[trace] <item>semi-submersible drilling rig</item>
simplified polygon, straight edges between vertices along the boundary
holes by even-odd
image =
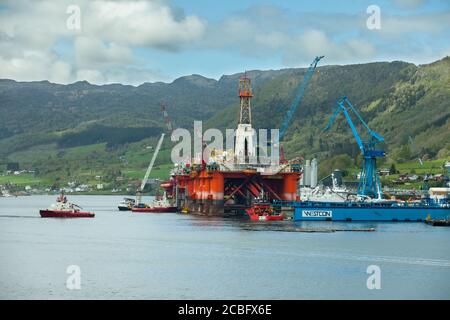
[[[249,159],[259,156],[256,132],[252,126],[252,117],[251,100],[253,95],[251,83],[251,79],[245,74],[239,78],[239,89],[240,107],[239,120],[235,135],[233,150],[214,150],[214,154],[204,161],[203,157],[197,162],[193,160],[186,163],[178,163],[176,167],[171,174],[171,179],[162,184],[170,201],[181,211],[197,214],[214,215],[232,215],[241,213],[247,208],[251,207],[255,199],[263,195],[267,201],[278,200],[284,200],[293,201],[298,200],[297,191],[299,179],[301,175],[300,164],[298,159],[287,161],[283,159],[279,162],[254,163]],[[299,104],[310,79],[318,63],[324,57],[316,57],[307,70],[302,81],[296,91],[295,97],[282,123],[280,136],[284,134]]]

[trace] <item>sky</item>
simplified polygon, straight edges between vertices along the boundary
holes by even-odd
[[[270,0],[99,0],[0,0],[0,77],[22,81],[47,81],[65,84],[85,80],[95,84],[118,83],[135,85],[159,81],[170,82],[181,76],[193,74],[219,79],[222,75],[257,69],[261,70],[308,66],[316,55],[326,55],[320,65],[345,64],[400,60],[420,64],[428,63],[450,55],[450,0],[319,0],[311,1],[289,0],[280,1]]]

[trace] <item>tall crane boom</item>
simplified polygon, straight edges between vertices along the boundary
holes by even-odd
[[[298,88],[295,97],[286,114],[280,127],[279,140],[281,140],[285,134],[292,118],[301,102],[303,96],[306,88],[311,78],[318,63],[325,56],[317,56],[314,60],[310,65],[307,71],[304,76],[303,80],[301,84]]]
[[[148,180],[148,178],[152,170],[155,161],[161,147],[165,135],[166,134],[162,133],[154,152],[150,163],[148,167],[143,180],[142,180],[140,188],[137,190],[136,197],[136,204],[137,206],[140,202],[141,204],[142,193]]]
[[[358,146],[362,153],[364,162],[361,170],[358,188],[358,195],[374,197],[381,199],[382,195],[381,185],[376,163],[376,158],[385,156],[385,151],[381,150],[375,150],[375,144],[385,141],[383,137],[374,131],[370,129],[366,122],[362,118],[358,111],[355,109],[346,96],[337,101],[337,106],[327,125],[323,130],[324,131],[328,130],[332,125],[338,114],[342,111],[356,140]],[[369,141],[363,141],[360,136],[351,118],[349,111],[352,111],[357,117],[363,126],[367,131],[370,137]]]

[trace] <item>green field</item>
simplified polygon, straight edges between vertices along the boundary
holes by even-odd
[[[448,171],[444,167],[445,161],[450,161],[450,158],[431,160],[425,160],[421,163],[417,160],[398,163],[394,163],[395,168],[399,173],[381,176],[381,181],[382,185],[387,185],[402,189],[420,189],[425,185],[422,179],[424,174],[430,174],[434,175],[439,174],[449,175]],[[355,181],[356,177],[360,170],[361,169],[353,164],[346,167],[338,167],[345,172],[344,181]],[[398,180],[401,174],[416,174],[421,178],[416,181],[406,181],[400,184],[394,184],[394,181]],[[392,164],[391,162],[385,162],[378,166],[378,169],[386,168],[390,168]],[[440,186],[439,182],[429,181],[428,186]]]
[[[431,175],[441,174],[448,175],[447,169],[444,168],[445,162],[450,160],[450,159],[441,159],[439,160],[431,160],[423,161],[422,165],[418,160],[395,164],[395,166],[399,173],[381,177],[381,181],[383,185],[388,185],[393,186],[400,189],[422,189],[424,186],[424,182],[421,178],[417,181],[410,181],[400,184],[394,184],[393,181],[398,180],[401,174],[415,174],[422,177],[426,174],[433,174]],[[433,181],[428,182],[428,186],[441,186],[441,183]]]
[[[432,160],[423,161],[423,164],[420,164],[419,160],[396,164],[396,169],[401,173],[405,173],[428,174],[436,174],[445,173],[445,169],[443,167],[446,161],[450,161],[450,158],[446,158],[448,159]]]
[[[149,178],[154,179],[158,178],[161,179],[168,179],[169,177],[169,173],[173,166],[172,164],[162,164],[154,167],[149,177]],[[146,169],[127,169],[123,171],[122,170],[123,175],[130,178],[137,179],[141,179],[145,176]]]
[[[26,185],[33,186],[46,186],[51,185],[51,180],[47,178],[43,177],[36,177],[32,174],[28,173],[23,173],[19,175],[0,175],[0,184],[12,184],[23,187],[28,186]]]
[[[96,190],[95,193],[107,193],[113,188],[124,188],[136,185],[136,181],[140,181],[144,176],[154,151],[157,142],[157,138],[149,138],[136,143],[130,144],[122,148],[108,149],[105,143],[95,144],[71,148],[59,149],[56,144],[41,145],[22,151],[11,154],[7,161],[20,163],[20,169],[32,169],[37,171],[36,175],[25,173],[18,175],[6,175],[6,167],[0,168],[0,185],[13,185],[15,189],[22,189],[27,185],[40,188],[49,187],[66,187],[69,182],[74,181],[80,184],[87,184],[94,187],[98,184],[103,184],[107,190]],[[169,178],[169,173],[173,166],[170,161],[170,143],[167,138],[159,154],[149,178],[165,180]]]
[[[108,149],[105,143],[101,143],[71,148],[59,149],[54,143],[31,148],[25,151],[17,152],[9,156],[8,161],[16,161],[21,163],[21,169],[36,169],[37,175],[27,173],[16,175],[6,175],[4,168],[0,173],[0,184],[11,184],[20,189],[29,186],[41,188],[53,186],[57,188],[67,186],[67,182],[74,181],[80,184],[87,184],[93,186],[102,183],[107,190],[94,192],[99,193],[107,193],[113,188],[119,188],[134,187],[143,178],[154,151],[158,138],[149,138],[135,143],[129,144],[121,148]],[[418,175],[446,173],[443,163],[450,161],[450,157],[437,160],[425,160],[422,164],[417,160],[395,163],[395,168],[400,173],[382,177],[381,180],[383,185],[393,185],[399,188],[418,189],[422,187],[424,181],[407,182],[403,184],[394,184],[393,181],[399,179],[399,174],[414,173]],[[359,161],[343,155],[329,159],[319,159],[319,172],[322,178],[327,175],[335,168],[345,171],[344,181],[354,181],[359,169]],[[169,174],[174,165],[170,162],[171,142],[166,139],[159,153],[149,179],[169,179]],[[388,159],[380,164],[378,168],[391,168],[392,161]]]

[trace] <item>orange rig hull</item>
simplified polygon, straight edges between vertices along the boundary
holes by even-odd
[[[297,186],[301,172],[282,172],[270,175],[265,175],[253,170],[231,171],[207,170],[209,169],[200,166],[187,173],[173,175],[170,181],[161,184],[174,205],[180,210],[187,211],[192,214],[221,216],[232,215],[240,215],[245,214],[245,210],[252,207],[255,198],[259,196],[263,190],[266,195],[268,200],[288,200],[293,201],[297,200]]]

